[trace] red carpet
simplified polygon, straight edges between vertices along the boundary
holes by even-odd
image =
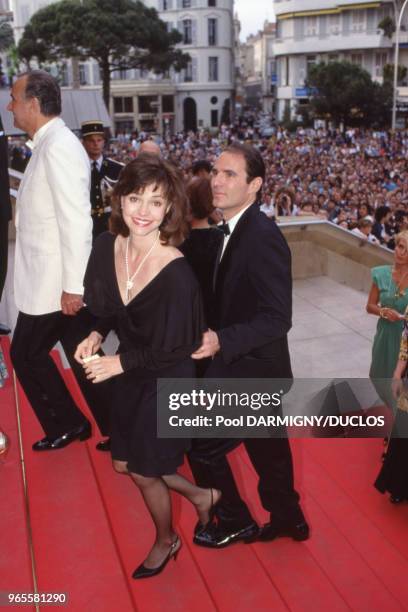
[[[0,467],[2,490],[0,505],[2,530],[0,554],[0,591],[32,591],[35,574],[40,592],[67,592],[67,609],[75,611],[169,611],[196,612],[216,610],[223,612],[296,611],[327,610],[331,611],[383,609],[387,612],[408,609],[408,505],[395,507],[373,489],[372,483],[380,466],[381,440],[294,440],[292,444],[298,487],[308,519],[312,526],[312,538],[303,544],[283,539],[268,544],[238,545],[219,551],[202,549],[190,543],[195,516],[191,505],[175,497],[175,523],[183,541],[183,547],[176,563],[171,563],[159,577],[144,581],[133,581],[129,576],[147,553],[153,537],[153,529],[139,493],[129,478],[113,473],[108,455],[96,451],[97,432],[89,442],[76,442],[60,452],[36,454],[31,451],[31,443],[43,435],[21,390],[19,395],[24,456],[28,487],[29,517],[27,521],[17,429],[13,386],[10,379],[0,393],[0,424],[12,439],[10,452]],[[232,457],[233,467],[240,480],[240,486],[256,518],[262,523],[268,517],[260,506],[256,490],[256,476],[244,451],[240,449]],[[65,372],[68,383],[83,410],[87,409],[70,372]],[[27,525],[31,525],[34,566],[33,571],[30,554],[30,533]]]

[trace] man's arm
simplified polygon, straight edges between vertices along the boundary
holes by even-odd
[[[65,138],[58,138],[45,150],[45,166],[50,188],[52,192],[61,245],[63,302],[75,302],[75,297],[83,295],[83,279],[91,248],[92,232],[92,223],[90,213],[89,185],[90,181],[90,167],[86,155],[79,142],[77,147],[75,141]]]
[[[250,353],[250,352],[286,335],[291,328],[292,300],[291,258],[289,249],[285,240],[276,227],[276,225],[260,231],[255,237],[248,256],[248,267],[253,293],[253,298],[256,302],[256,314],[247,322],[234,325],[217,331],[218,338],[224,360],[227,364]]]

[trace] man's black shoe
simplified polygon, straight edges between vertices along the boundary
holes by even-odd
[[[290,537],[297,541],[303,541],[308,539],[310,535],[309,525],[305,522],[294,525],[275,525],[271,522],[266,524],[261,528],[257,537],[252,541],[268,542],[280,537]]]
[[[259,533],[259,526],[254,522],[241,529],[233,531],[227,531],[221,527],[217,526],[214,522],[201,529],[197,529],[194,536],[193,541],[197,545],[210,548],[223,548],[240,541],[245,541],[248,539],[252,539]]]
[[[105,439],[107,440],[100,441],[100,442],[96,444],[96,449],[100,451],[107,452],[111,450],[111,442],[110,438]]]
[[[36,451],[54,450],[64,448],[72,442],[78,439],[81,441],[88,439],[91,435],[91,424],[87,422],[82,425],[56,438],[52,438],[46,437],[39,441],[33,444],[32,449]]]

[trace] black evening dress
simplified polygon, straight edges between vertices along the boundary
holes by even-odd
[[[181,257],[171,261],[126,305],[122,301],[116,276],[114,252],[115,235],[107,232],[98,237],[92,250],[85,277],[85,290],[84,299],[91,312],[99,318],[95,329],[105,336],[110,329],[115,329],[119,339],[118,352],[124,373],[112,379],[113,391],[113,403],[111,415],[111,450],[113,459],[127,462],[129,471],[149,477],[173,474],[184,461],[184,453],[191,447],[188,439],[166,439],[157,437],[157,397],[156,384],[157,378],[195,378],[195,365],[190,356],[200,345],[205,325],[200,289],[189,264]]]

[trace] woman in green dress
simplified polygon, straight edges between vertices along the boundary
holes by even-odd
[[[379,266],[371,269],[373,283],[369,295],[366,309],[368,313],[379,317],[372,350],[372,360],[369,375],[373,382],[380,397],[385,401],[388,406],[393,407],[394,401],[390,386],[384,379],[392,379],[398,358],[405,311],[408,306],[408,231],[403,231],[396,236],[395,243],[395,254],[394,265]]]

